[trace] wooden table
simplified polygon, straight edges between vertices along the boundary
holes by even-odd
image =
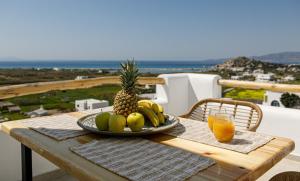
[[[291,139],[277,137],[265,145],[248,154],[244,154],[207,145],[162,134],[157,135],[153,135],[146,138],[159,143],[181,148],[188,151],[215,159],[218,163],[200,172],[189,179],[193,181],[204,180],[218,180],[222,181],[231,180],[255,180],[263,174],[291,152],[294,148],[294,143]],[[69,147],[86,143],[94,139],[101,139],[101,136],[91,134],[61,141],[57,141],[25,127],[16,121],[2,123],[2,130],[20,142],[22,146],[22,166],[23,180],[31,180],[32,175],[31,164],[31,149],[70,174],[80,180],[108,180],[121,181],[126,179],[115,174],[84,159],[70,151]],[[68,113],[68,114],[79,118],[85,114],[76,112],[74,113]]]

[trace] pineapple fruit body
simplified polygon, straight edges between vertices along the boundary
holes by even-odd
[[[136,96],[135,92],[133,92],[121,90],[116,95],[114,100],[114,104],[113,106],[115,114],[117,114],[122,115],[126,117],[130,114],[134,112],[137,112],[138,108],[137,100],[137,96]]]

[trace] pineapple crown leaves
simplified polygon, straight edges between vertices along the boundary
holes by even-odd
[[[123,90],[128,91],[135,91],[135,89],[137,82],[138,78],[140,75],[139,71],[135,62],[133,58],[132,60],[127,60],[126,62],[122,63],[121,64],[121,72],[120,76],[122,87]]]

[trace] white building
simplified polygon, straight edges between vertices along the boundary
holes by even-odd
[[[289,75],[285,77],[284,76],[283,81],[294,81],[295,79],[295,77],[290,75]]]
[[[74,79],[76,80],[80,80],[87,79],[90,77],[86,76],[78,76]]]
[[[259,82],[268,82],[272,80],[274,75],[273,73],[269,73],[267,74],[256,74],[255,78],[256,76],[256,81]]]
[[[238,80],[242,77],[240,76],[231,76],[231,79],[234,80]]]
[[[244,76],[252,76],[252,73],[251,73],[247,71],[248,72],[245,72],[241,75]]]
[[[76,111],[81,111],[97,109],[104,107],[105,107],[109,106],[109,102],[106,100],[89,99],[84,99],[86,100],[76,100],[75,103],[75,107]]]
[[[255,69],[253,72],[253,74],[264,74],[264,70],[260,69]]]
[[[244,71],[245,68],[243,67],[235,67],[231,68],[231,71],[237,72],[241,72]]]
[[[270,91],[266,91],[264,96],[264,100],[263,105],[268,106],[283,107],[285,107],[281,102],[280,100],[281,96],[283,93]],[[300,93],[292,93],[297,95],[300,96]]]

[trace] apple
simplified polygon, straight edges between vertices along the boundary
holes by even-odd
[[[133,113],[131,113],[127,118],[127,124],[130,129],[134,132],[141,131],[144,125],[145,119],[144,121],[144,116],[141,114],[137,112]]]
[[[110,116],[111,116],[110,113],[106,112],[105,112],[103,113],[102,113],[96,116],[95,121],[97,128],[102,131],[107,131],[108,129],[108,124]]]
[[[114,132],[123,132],[126,124],[126,118],[122,115],[111,115],[109,119],[109,127],[108,125],[109,131]]]

